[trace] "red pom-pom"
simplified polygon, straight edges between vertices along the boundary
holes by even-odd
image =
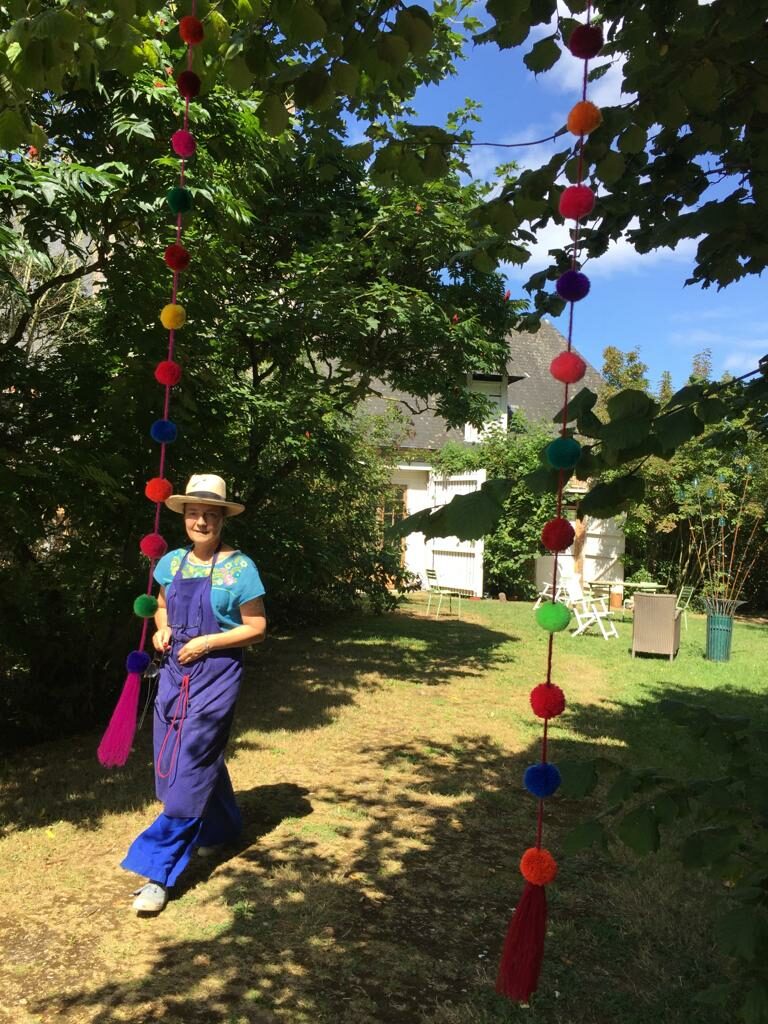
[[[530,692],[530,703],[533,711],[539,718],[548,719],[559,716],[565,710],[565,697],[563,691],[557,686],[553,684],[541,683]]]
[[[199,44],[202,40],[204,36],[204,29],[201,21],[192,15],[181,18],[179,25],[179,33],[183,42],[193,46]]]
[[[175,271],[185,271],[189,265],[191,258],[189,253],[184,246],[178,243],[172,243],[164,250],[164,259],[169,268]]]
[[[564,351],[554,358],[550,365],[550,372],[553,377],[560,382],[570,384],[576,383],[584,377],[586,370],[586,363],[578,354],[572,351]]]
[[[190,70],[185,70],[177,77],[177,84],[178,90],[181,96],[186,99],[193,99],[198,96],[201,88],[201,81],[198,75]]]
[[[145,487],[145,494],[148,499],[154,502],[164,502],[173,492],[173,486],[167,479],[158,477],[149,480]]]
[[[596,56],[602,47],[604,42],[602,30],[598,26],[590,25],[578,25],[571,34],[567,44],[570,51],[574,56],[580,59],[590,59]]]
[[[179,364],[171,360],[166,360],[157,364],[154,373],[155,378],[161,385],[166,386],[173,387],[180,381],[182,374],[182,369]]]
[[[592,190],[586,185],[574,185],[566,188],[560,196],[559,207],[560,214],[565,218],[578,220],[592,212],[595,204],[595,196]]]
[[[544,886],[553,881],[557,874],[557,863],[551,854],[546,848],[534,848],[527,849],[521,858],[520,865],[521,874],[532,885]]]
[[[159,559],[165,554],[168,549],[167,541],[158,533],[151,533],[144,536],[140,542],[140,549],[143,554],[153,560]]]
[[[545,524],[542,530],[541,536],[544,546],[549,550],[555,552],[560,552],[565,550],[572,545],[575,535],[575,531],[571,523],[562,518],[554,518]]]

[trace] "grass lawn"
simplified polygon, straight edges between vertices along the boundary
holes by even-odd
[[[129,909],[134,880],[117,866],[130,840],[159,811],[152,797],[150,736],[145,728],[127,769],[108,773],[97,766],[95,734],[34,748],[7,761],[0,791],[0,953],[0,1019],[20,1023],[164,1021],[168,1024],[493,1024],[504,1021],[550,1024],[727,1024],[721,1012],[694,1005],[693,994],[723,971],[708,938],[708,925],[724,893],[711,883],[682,873],[662,854],[640,861],[621,849],[560,858],[560,876],[551,888],[547,952],[539,993],[529,1009],[509,1004],[493,994],[493,979],[507,921],[522,886],[516,860],[534,837],[536,804],[521,786],[522,770],[537,757],[540,728],[526,701],[530,687],[543,679],[545,636],[534,626],[530,605],[467,601],[462,618],[427,618],[418,596],[395,616],[355,618],[273,639],[252,656],[231,747],[230,768],[247,821],[242,843],[217,862],[197,860],[165,913],[154,919],[137,919]],[[655,708],[660,696],[678,696],[756,717],[764,713],[766,626],[736,624],[732,662],[720,666],[704,661],[704,619],[693,615],[677,661],[629,657],[630,622],[620,624],[620,641],[562,635],[556,639],[554,678],[565,690],[569,708],[551,727],[551,760],[607,753],[635,766],[652,765],[683,774],[718,772]],[[544,840],[557,856],[560,835],[590,813],[587,804],[555,798],[548,803]]]

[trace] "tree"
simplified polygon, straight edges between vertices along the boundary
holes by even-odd
[[[660,405],[666,405],[671,398],[674,392],[672,381],[672,376],[670,370],[664,370],[661,376],[656,397]]]
[[[712,353],[711,349],[707,348],[701,352],[694,355],[692,362],[692,367],[691,374],[689,379],[692,384],[698,381],[709,381],[712,377]]]

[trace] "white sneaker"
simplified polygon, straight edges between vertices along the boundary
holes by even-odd
[[[211,846],[199,846],[196,850],[197,856],[204,858],[209,858],[217,855],[220,851],[222,847],[221,845],[215,845]]]
[[[142,887],[134,892],[135,898],[132,905],[133,909],[138,912],[155,913],[160,913],[165,907],[168,901],[168,892],[166,887],[159,883],[149,881]]]

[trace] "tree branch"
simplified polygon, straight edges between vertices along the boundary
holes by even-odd
[[[39,302],[50,289],[78,280],[102,268],[105,264],[105,258],[101,257],[93,263],[82,266],[68,273],[59,275],[43,283],[33,290],[28,297],[29,307],[20,317],[15,330],[8,339],[6,343],[7,347],[16,347],[21,341]]]

